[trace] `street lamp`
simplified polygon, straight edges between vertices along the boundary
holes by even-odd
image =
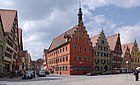
[[[127,76],[128,68],[128,63],[130,62],[126,61],[125,63],[127,64],[127,68],[126,75],[126,79],[127,81],[127,77],[128,75]]]
[[[128,63],[130,62],[126,61],[127,69],[127,73],[128,71]]]

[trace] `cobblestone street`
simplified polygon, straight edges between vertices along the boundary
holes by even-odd
[[[140,81],[135,81],[134,76],[133,74],[122,74],[118,75],[109,75],[93,76],[79,76],[81,75],[77,76],[65,76],[53,75],[49,75],[45,77],[37,77],[33,79],[29,79],[23,80],[20,78],[15,78],[11,79],[7,78],[0,78],[0,85],[139,85],[140,83]]]

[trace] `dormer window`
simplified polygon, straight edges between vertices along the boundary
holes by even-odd
[[[65,34],[64,37],[66,42],[70,40],[71,36],[67,34]]]

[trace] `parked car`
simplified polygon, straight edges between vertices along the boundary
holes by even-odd
[[[46,74],[44,70],[40,70],[38,74],[38,77],[46,77]]]
[[[45,71],[45,74],[48,75],[49,75],[49,71]]]
[[[85,74],[88,76],[94,76],[98,74],[94,72],[90,72],[90,73]]]
[[[33,77],[32,72],[30,71],[25,71],[23,76],[22,79],[32,79]]]

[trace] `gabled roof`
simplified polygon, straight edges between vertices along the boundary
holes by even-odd
[[[130,54],[134,45],[134,42],[130,42],[132,43],[123,44],[123,46],[128,46],[129,50],[130,48]]]
[[[0,14],[2,19],[4,30],[4,32],[10,32],[11,28],[12,28],[13,22],[17,12],[16,10],[10,10],[4,9],[0,9]]]
[[[93,36],[90,38],[92,43],[93,48],[95,46],[96,46],[97,41],[100,35],[101,34],[96,34],[98,35]]]
[[[115,47],[118,37],[119,34],[113,34],[115,35],[108,36],[107,39],[109,45],[111,50],[114,50],[115,48]]]
[[[67,31],[58,36],[59,37],[54,38],[48,50],[50,51],[66,43],[67,42],[64,37],[66,33],[67,34],[71,36],[73,33],[74,35],[74,30],[75,32],[77,27],[78,29],[78,25],[77,25],[73,27]]]
[[[122,53],[121,57],[124,58],[126,51],[129,49],[128,46],[127,47],[124,43],[122,46]]]

